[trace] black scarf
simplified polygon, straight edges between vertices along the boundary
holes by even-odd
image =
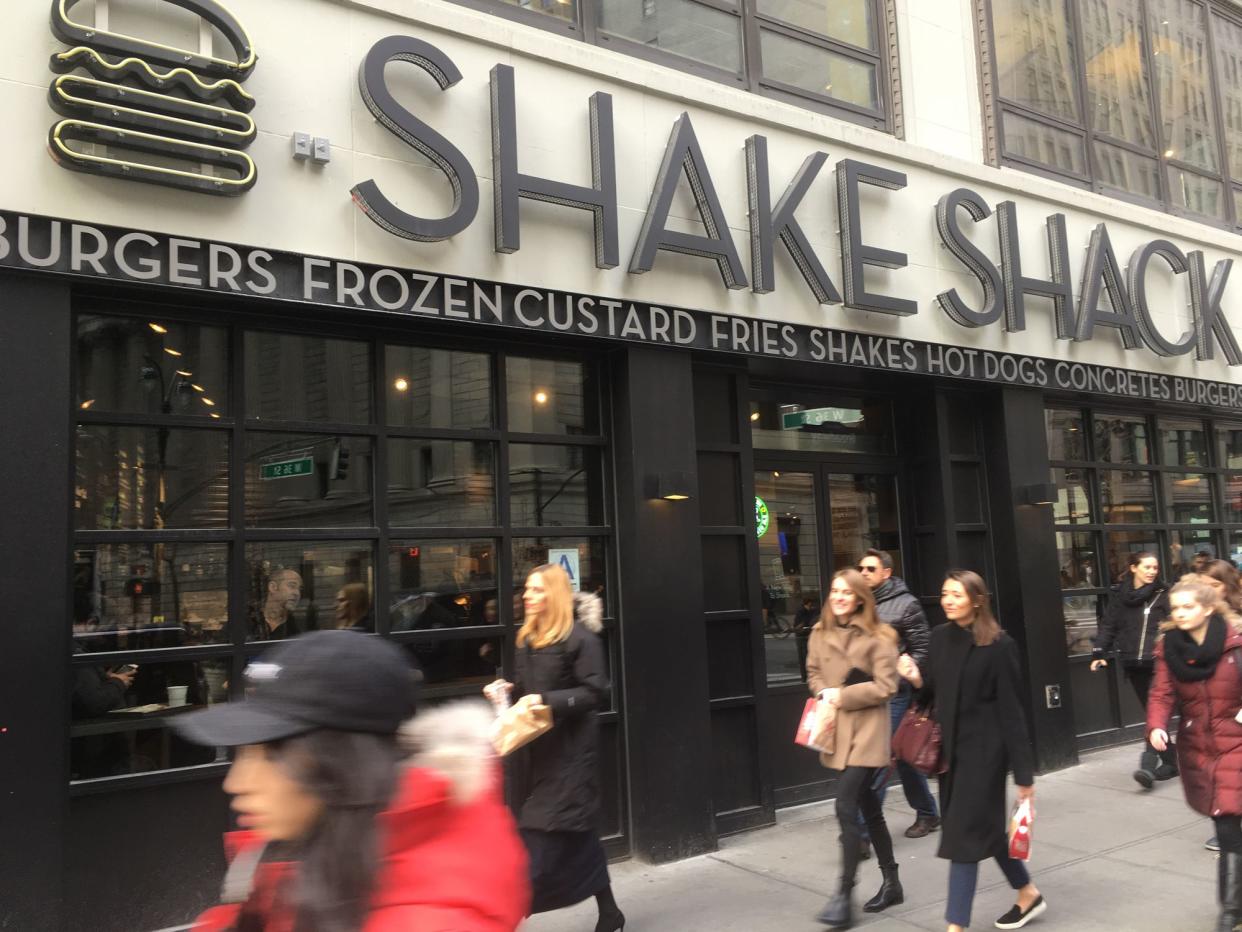
[[[1210,678],[1223,653],[1228,627],[1225,621],[1216,614],[1208,620],[1207,632],[1202,644],[1197,644],[1189,634],[1179,629],[1169,630],[1164,637],[1164,657],[1174,678],[1182,682],[1198,682]]]
[[[1159,591],[1165,588],[1163,582],[1158,578],[1151,583],[1138,588],[1134,587],[1133,576],[1123,582],[1118,593],[1123,603],[1128,606],[1144,605],[1152,599]]]

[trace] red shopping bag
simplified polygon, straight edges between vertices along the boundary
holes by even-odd
[[[1029,861],[1031,848],[1031,829],[1034,814],[1029,800],[1024,800],[1016,804],[1010,821],[1009,832],[1009,857],[1016,860]]]
[[[815,698],[809,698],[806,702],[795,737],[795,743],[813,750],[831,754],[835,748],[836,706]]]

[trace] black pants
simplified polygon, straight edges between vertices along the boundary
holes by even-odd
[[[1224,815],[1213,818],[1214,825],[1218,842],[1223,853],[1242,854],[1242,816],[1236,815]]]
[[[862,837],[858,817],[860,811],[865,822],[881,869],[896,868],[891,837],[884,818],[882,807],[874,787],[877,767],[847,767],[842,771],[837,784],[836,813],[841,831],[842,853],[841,887],[845,892],[854,886],[861,851]]]
[[[1143,666],[1124,667],[1124,674],[1146,714],[1147,702],[1151,684],[1154,677],[1154,669]],[[1145,746],[1140,759],[1140,769],[1154,771],[1160,761],[1173,760],[1172,742],[1164,755],[1159,754],[1145,738]]]

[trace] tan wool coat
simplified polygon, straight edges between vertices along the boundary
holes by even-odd
[[[835,749],[832,754],[821,754],[821,763],[826,767],[840,770],[850,766],[878,767],[889,765],[891,757],[891,726],[888,700],[897,692],[897,639],[867,634],[856,617],[843,627],[830,619],[822,620],[813,627],[808,640],[806,666],[810,691],[813,696],[828,688],[841,688],[838,706]],[[843,686],[851,670],[858,670],[872,681]]]

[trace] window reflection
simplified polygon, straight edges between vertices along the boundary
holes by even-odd
[[[188,743],[174,734],[168,726],[177,716],[226,700],[227,660],[144,663],[140,660],[130,663],[73,665],[72,672],[70,743],[70,770],[73,781],[198,765],[226,759],[224,752]]]
[[[1162,461],[1164,465],[1200,467],[1208,465],[1207,443],[1207,434],[1201,421],[1189,419],[1159,418],[1158,429],[1162,451]]]
[[[1051,469],[1052,481],[1057,485],[1057,499],[1053,504],[1054,521],[1063,524],[1086,524],[1093,523],[1092,509],[1090,503],[1089,488],[1086,470],[1076,469]]]
[[[246,490],[246,524],[253,527],[319,527],[364,526],[371,524],[372,442],[369,438],[327,435],[247,432],[246,438],[245,486]]]
[[[1122,580],[1128,572],[1130,554],[1147,551],[1158,554],[1162,551],[1155,531],[1111,531],[1104,534],[1105,548],[1105,560],[1110,584]],[[1167,568],[1162,563],[1161,571],[1163,577]]]
[[[1100,577],[1093,533],[1076,533],[1058,532],[1056,536],[1062,589],[1091,588],[1104,586],[1108,583]]]
[[[508,430],[512,432],[574,435],[595,434],[599,432],[597,387],[593,372],[578,362],[509,356],[505,359],[506,373]]]
[[[813,473],[761,470],[755,473],[760,590],[766,673],[769,681],[805,678],[806,642],[810,628],[817,620],[823,597],[819,535],[819,512]]]
[[[536,444],[511,444],[509,448],[509,484],[512,525],[522,527],[599,525],[604,523],[603,512],[602,466],[599,450],[595,448]]]
[[[1133,524],[1152,523],[1156,521],[1154,488],[1151,473],[1145,471],[1125,470],[1099,470],[1100,495],[1105,524]]]
[[[386,402],[388,424],[395,426],[458,429],[477,429],[493,427],[491,357],[486,354],[403,346],[387,346],[386,351]]]
[[[1092,642],[1098,630],[1099,608],[1099,596],[1068,596],[1063,599],[1063,608],[1066,631],[1067,652],[1071,655],[1090,654],[1093,648]]]
[[[1162,477],[1166,515],[1165,520],[1170,523],[1205,523],[1212,520],[1212,498],[1209,478],[1203,474],[1189,473],[1165,473]]]
[[[1149,439],[1146,419],[1142,417],[1097,414],[1094,418],[1095,459],[1110,463],[1146,465],[1151,462]]]
[[[1050,461],[1068,460],[1082,461],[1087,459],[1086,444],[1086,434],[1083,417],[1081,411],[1050,408],[1045,411],[1045,422]]]
[[[229,409],[228,381],[229,363],[228,329],[180,322],[156,316],[142,318],[81,315],[77,321],[77,404],[80,410],[154,414],[228,415]]]
[[[502,674],[502,642],[500,638],[468,638],[457,640],[437,640],[404,642],[402,647],[423,673],[422,695],[429,699],[458,695],[477,696],[480,688]]]
[[[599,538],[565,537],[538,537],[534,538],[514,538],[513,543],[514,619],[519,625],[524,615],[521,598],[527,576],[538,566],[549,564],[559,565],[567,570],[574,590],[592,593],[604,600],[605,614],[610,610],[605,588],[607,569],[605,561],[605,541]]]
[[[313,630],[355,627],[364,630],[374,630],[373,615],[370,608],[373,601],[374,581],[372,546],[368,543],[307,543],[291,541],[258,543],[247,545],[248,589],[247,639],[253,641],[283,639]],[[366,605],[365,614],[358,616],[357,609]],[[365,590],[365,596],[357,589],[359,585]]]
[[[462,540],[431,540],[411,539],[393,543],[390,548],[388,562],[391,603],[389,610],[391,631],[415,631],[503,624],[504,613],[499,603],[496,571],[498,543],[490,539]]]
[[[1219,167],[1215,125],[1215,108],[1210,85],[1210,65],[1207,42],[1205,12],[1202,5],[1184,0],[1148,0],[1149,21],[1156,83],[1159,90],[1163,142],[1168,156],[1213,172]]]
[[[732,72],[741,72],[741,18],[690,0],[599,0],[600,29],[637,43]]]
[[[228,642],[228,546],[224,544],[198,544],[181,542],[83,545],[75,549],[73,640],[75,652],[89,652],[163,648]]]
[[[891,453],[894,445],[891,404],[887,400],[855,396],[826,396],[822,398],[793,398],[786,392],[759,391],[754,394],[750,406],[750,421],[753,445],[757,449],[821,451],[828,452]]]
[[[388,492],[389,523],[398,526],[487,526],[495,524],[495,444],[486,442],[411,440],[392,438],[388,444],[389,487]]]
[[[873,17],[873,7],[870,0],[757,0],[757,13],[791,24],[810,32],[826,36],[866,49],[877,49]]]
[[[869,62],[862,62],[818,46],[767,30],[760,30],[760,40],[764,77],[814,94],[828,96],[870,110],[880,110],[878,66]]]
[[[1170,534],[1169,554],[1166,566],[1165,580],[1172,584],[1183,574],[1202,572],[1211,561],[1217,559],[1218,551],[1215,532],[1207,530],[1172,530]]]
[[[77,529],[144,529],[225,527],[228,523],[228,435],[225,431],[94,425],[81,424],[76,429],[76,471],[75,522]]]
[[[870,548],[885,550],[894,558],[894,573],[900,576],[903,571],[898,522],[896,479],[889,475],[863,474],[832,474],[828,478],[832,517],[833,571],[854,566],[861,554]]]
[[[372,421],[372,381],[369,343],[302,335],[252,331],[245,333],[246,415],[255,419],[351,423],[368,423]]]
[[[1051,116],[1074,120],[1078,114],[1074,75],[1073,35],[1067,0],[993,0],[993,24],[998,90],[1005,98]]]
[[[1156,141],[1151,119],[1150,100],[1151,89],[1143,50],[1142,14],[1137,0],[1108,0],[1107,3],[1082,3],[1081,8],[1088,105],[1093,129],[1116,138],[1154,149]]]

